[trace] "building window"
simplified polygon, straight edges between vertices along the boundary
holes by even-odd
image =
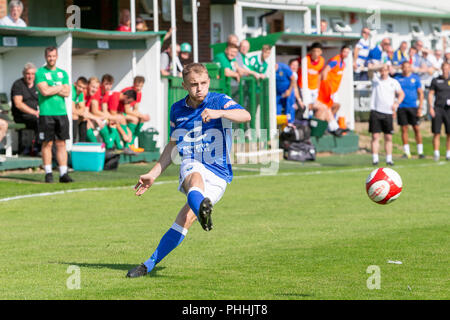
[[[183,0],[183,9],[182,7],[183,13],[183,20],[186,22],[192,22],[192,5],[191,0]]]
[[[162,19],[167,22],[171,21],[171,1],[169,0],[162,0]]]
[[[247,16],[246,19],[246,23],[247,27],[252,28],[256,27],[256,21],[255,23],[256,18],[253,16]]]

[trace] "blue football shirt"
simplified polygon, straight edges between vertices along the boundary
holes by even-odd
[[[289,66],[283,63],[278,63],[278,69],[276,72],[276,87],[277,95],[282,95],[289,88],[291,81],[291,77],[293,73],[289,67]]]
[[[417,107],[417,101],[418,97],[417,88],[421,88],[421,84],[420,77],[417,75],[412,73],[410,76],[406,77],[402,75],[395,78],[400,83],[401,87],[405,94],[405,97],[402,102],[399,106],[399,108],[412,107]]]
[[[245,109],[225,94],[209,92],[202,103],[196,108],[190,107],[187,103],[188,96],[172,105],[170,113],[170,133],[171,139],[176,141],[179,154],[182,160],[189,159],[194,159],[200,162],[209,170],[229,183],[232,181],[233,175],[229,154],[232,146],[232,123],[230,120],[221,118],[212,120],[206,124],[202,122],[201,113],[206,109],[222,110]]]

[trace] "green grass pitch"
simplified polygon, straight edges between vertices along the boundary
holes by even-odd
[[[76,183],[69,185],[42,185],[43,174],[3,174],[0,178],[0,198],[65,190],[79,191],[0,202],[0,299],[446,299],[450,298],[449,266],[450,234],[450,162],[435,163],[430,160],[396,160],[395,170],[402,176],[404,188],[399,200],[385,206],[371,202],[365,192],[365,179],[372,169],[369,155],[327,156],[309,164],[282,162],[278,176],[259,176],[256,165],[237,166],[236,177],[213,212],[214,229],[208,233],[203,231],[198,223],[194,224],[183,243],[161,262],[149,276],[136,279],[125,279],[126,271],[150,257],[162,236],[172,224],[179,209],[185,202],[185,197],[177,191],[177,167],[173,166],[160,178],[161,182],[140,198],[135,197],[131,187],[136,182],[138,175],[146,172],[150,165],[122,165],[118,172],[86,173],[73,173]],[[66,272],[71,264],[80,267],[80,289],[70,290],[66,284],[70,275]],[[380,268],[380,289],[368,290],[367,279],[372,275],[365,271],[371,264]],[[387,260],[402,261],[402,264],[388,264]],[[94,190],[79,190],[85,188],[106,188]]]

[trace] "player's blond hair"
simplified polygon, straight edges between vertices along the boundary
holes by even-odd
[[[184,67],[182,74],[184,81],[188,76],[189,74],[193,73],[200,74],[205,73],[209,76],[207,68],[202,64],[200,63],[190,63]]]
[[[93,76],[89,78],[88,83],[89,84],[91,84],[93,82],[100,84],[100,80],[95,76]]]

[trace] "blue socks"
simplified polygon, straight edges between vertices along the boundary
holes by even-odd
[[[203,192],[200,188],[194,187],[192,187],[188,192],[187,199],[190,207],[198,218],[198,214],[200,207],[201,202],[203,201],[205,197],[204,198]]]
[[[147,273],[151,272],[157,263],[158,263],[165,257],[182,242],[186,235],[188,230],[184,228],[176,223],[174,223],[170,229],[166,233],[162,238],[156,250],[152,255],[144,264],[147,268]]]

